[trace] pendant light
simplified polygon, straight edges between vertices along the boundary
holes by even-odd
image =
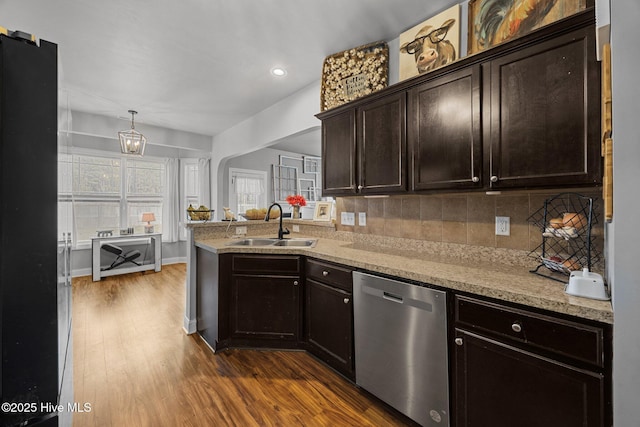
[[[134,123],[134,117],[137,111],[131,110],[127,110],[131,115],[131,129],[118,132],[122,155],[123,154],[143,156],[146,143],[146,137],[139,132],[135,130]]]

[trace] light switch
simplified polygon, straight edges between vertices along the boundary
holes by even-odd
[[[341,225],[354,226],[355,224],[355,214],[352,212],[342,212],[341,215]]]
[[[366,226],[366,212],[359,212],[358,215],[358,225],[361,226]]]

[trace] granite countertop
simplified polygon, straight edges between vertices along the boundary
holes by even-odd
[[[564,284],[532,274],[525,267],[514,267],[497,263],[471,262],[457,258],[382,247],[366,246],[338,240],[319,238],[316,246],[312,248],[272,247],[251,247],[227,246],[231,239],[214,238],[195,241],[196,246],[218,253],[235,253],[290,254],[303,255],[371,271],[425,283],[448,289],[479,295],[592,320],[613,324],[613,313],[610,301],[603,301],[571,296],[564,292]],[[296,238],[307,237],[295,234]]]

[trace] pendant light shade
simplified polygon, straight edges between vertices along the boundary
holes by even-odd
[[[118,134],[121,147],[121,152],[125,154],[143,156],[146,143],[146,137],[139,132],[135,130],[134,123],[134,117],[137,112],[133,110],[127,110],[131,115],[131,129],[127,130],[119,131]]]

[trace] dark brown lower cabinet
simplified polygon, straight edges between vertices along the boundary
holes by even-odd
[[[315,259],[307,258],[306,262],[305,309],[305,335],[306,347],[308,351],[348,378],[355,380],[353,329],[353,307],[352,294],[353,290],[352,273],[353,269],[348,267]]]
[[[487,338],[460,330],[456,330],[456,340],[462,340],[455,350],[455,410],[456,426],[529,427],[587,427],[604,426],[604,410],[603,406],[604,380],[601,374],[576,368]]]
[[[231,256],[231,273],[228,284],[230,341],[240,345],[269,346],[271,341],[273,346],[296,347],[301,335],[301,315],[302,307],[300,269],[301,260],[299,256],[277,255],[235,255]]]
[[[561,317],[467,297],[454,296],[454,343],[452,347],[452,364],[453,410],[456,427],[486,426],[497,427],[602,427],[611,425],[610,348],[611,331],[609,325]]]
[[[353,342],[353,312],[352,293],[307,278],[306,285],[306,316],[307,338],[310,352],[349,378],[354,379]]]
[[[233,310],[231,314],[232,337],[239,338],[261,338],[281,340],[297,340],[299,335],[298,319],[299,303],[299,278],[281,277],[262,277],[239,275],[234,275],[232,283],[232,303]]]

